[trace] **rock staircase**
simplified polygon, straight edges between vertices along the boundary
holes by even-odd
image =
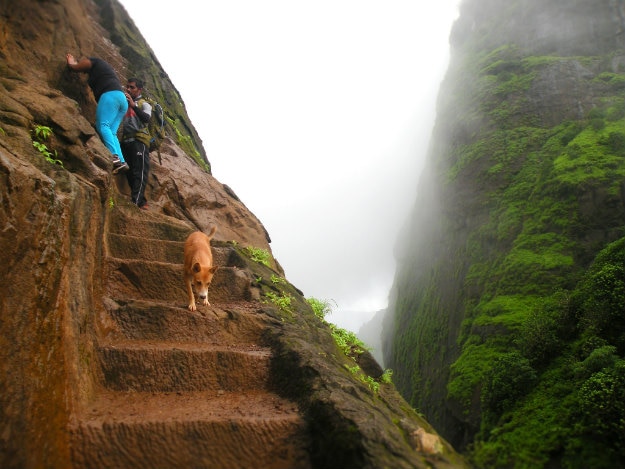
[[[268,320],[257,301],[247,273],[229,264],[231,247],[213,248],[216,265],[220,265],[209,293],[211,306],[199,305],[197,312],[188,311],[182,277],[183,240],[193,230],[181,221],[128,207],[116,207],[110,215],[107,238],[105,317],[97,348],[98,387],[94,399],[75,416],[72,428],[72,457],[75,468],[148,468],[152,469],[195,468],[311,468],[306,425],[295,404],[272,392],[270,384],[271,350],[263,345],[261,337]]]

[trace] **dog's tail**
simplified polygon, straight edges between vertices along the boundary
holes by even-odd
[[[215,226],[213,226],[210,231],[207,235],[209,238],[212,238],[216,231],[217,231],[217,227]]]

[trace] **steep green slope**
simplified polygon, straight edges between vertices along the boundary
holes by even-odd
[[[398,245],[398,268],[385,329],[385,362],[395,371],[394,380],[405,397],[459,448],[469,446],[479,467],[611,467],[625,463],[624,366],[625,340],[625,202],[625,1],[515,1],[465,0],[452,34],[452,61],[440,93],[436,125],[413,216]]]

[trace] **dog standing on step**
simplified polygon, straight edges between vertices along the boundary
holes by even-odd
[[[193,289],[195,290],[199,298],[203,300],[203,305],[210,305],[207,294],[215,272],[218,267],[213,265],[213,260],[210,241],[216,231],[216,227],[213,227],[208,235],[200,231],[195,232],[189,235],[185,242],[184,249],[184,278],[188,294],[189,304],[188,309],[191,311],[197,311]]]

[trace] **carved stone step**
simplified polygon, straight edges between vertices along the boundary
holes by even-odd
[[[176,241],[149,239],[144,236],[132,236],[114,233],[110,233],[108,237],[109,254],[113,257],[125,259],[146,259],[168,263],[179,264],[183,263],[184,241]]]
[[[99,346],[97,353],[104,386],[108,389],[119,391],[140,391],[163,392],[212,390],[237,391],[254,389],[259,390],[266,389],[268,382],[271,353],[269,349],[256,346],[217,346],[193,343],[175,343],[144,341],[137,342],[130,341]]]
[[[218,345],[256,345],[261,344],[261,339],[267,320],[259,304],[249,303],[228,304],[216,306],[200,306],[199,311],[191,312],[185,307],[172,307],[167,304],[140,300],[116,300],[106,299],[105,304],[112,322],[109,326],[108,336],[122,340],[164,340],[183,342],[194,342]]]
[[[146,239],[158,239],[174,241],[184,241],[189,234],[196,229],[188,223],[162,214],[140,211],[135,207],[127,207],[117,206],[110,214],[108,228],[108,234],[118,234],[139,237]]]
[[[270,393],[260,392],[234,393],[218,392],[174,393],[117,393],[107,392],[102,394],[76,419],[72,429],[72,456],[75,467],[128,469],[133,468],[202,468],[225,469],[250,468],[285,469],[309,469],[311,465],[308,455],[309,444],[305,425],[294,404]]]
[[[106,271],[109,296],[118,298],[154,300],[158,301],[167,300],[171,302],[171,306],[180,307],[188,306],[186,291],[183,278],[183,265],[134,259],[128,259],[108,258]],[[216,272],[208,294],[209,301],[216,302],[248,301],[258,299],[259,295],[256,288],[253,288],[250,274],[243,270],[233,267],[220,267]]]
[[[124,259],[157,261],[159,262],[175,264],[182,264],[184,257],[184,241],[173,241],[120,234],[108,234],[108,247],[110,257]],[[219,246],[211,245],[214,265],[226,267],[245,267],[245,263],[232,247],[221,243],[215,243]]]

